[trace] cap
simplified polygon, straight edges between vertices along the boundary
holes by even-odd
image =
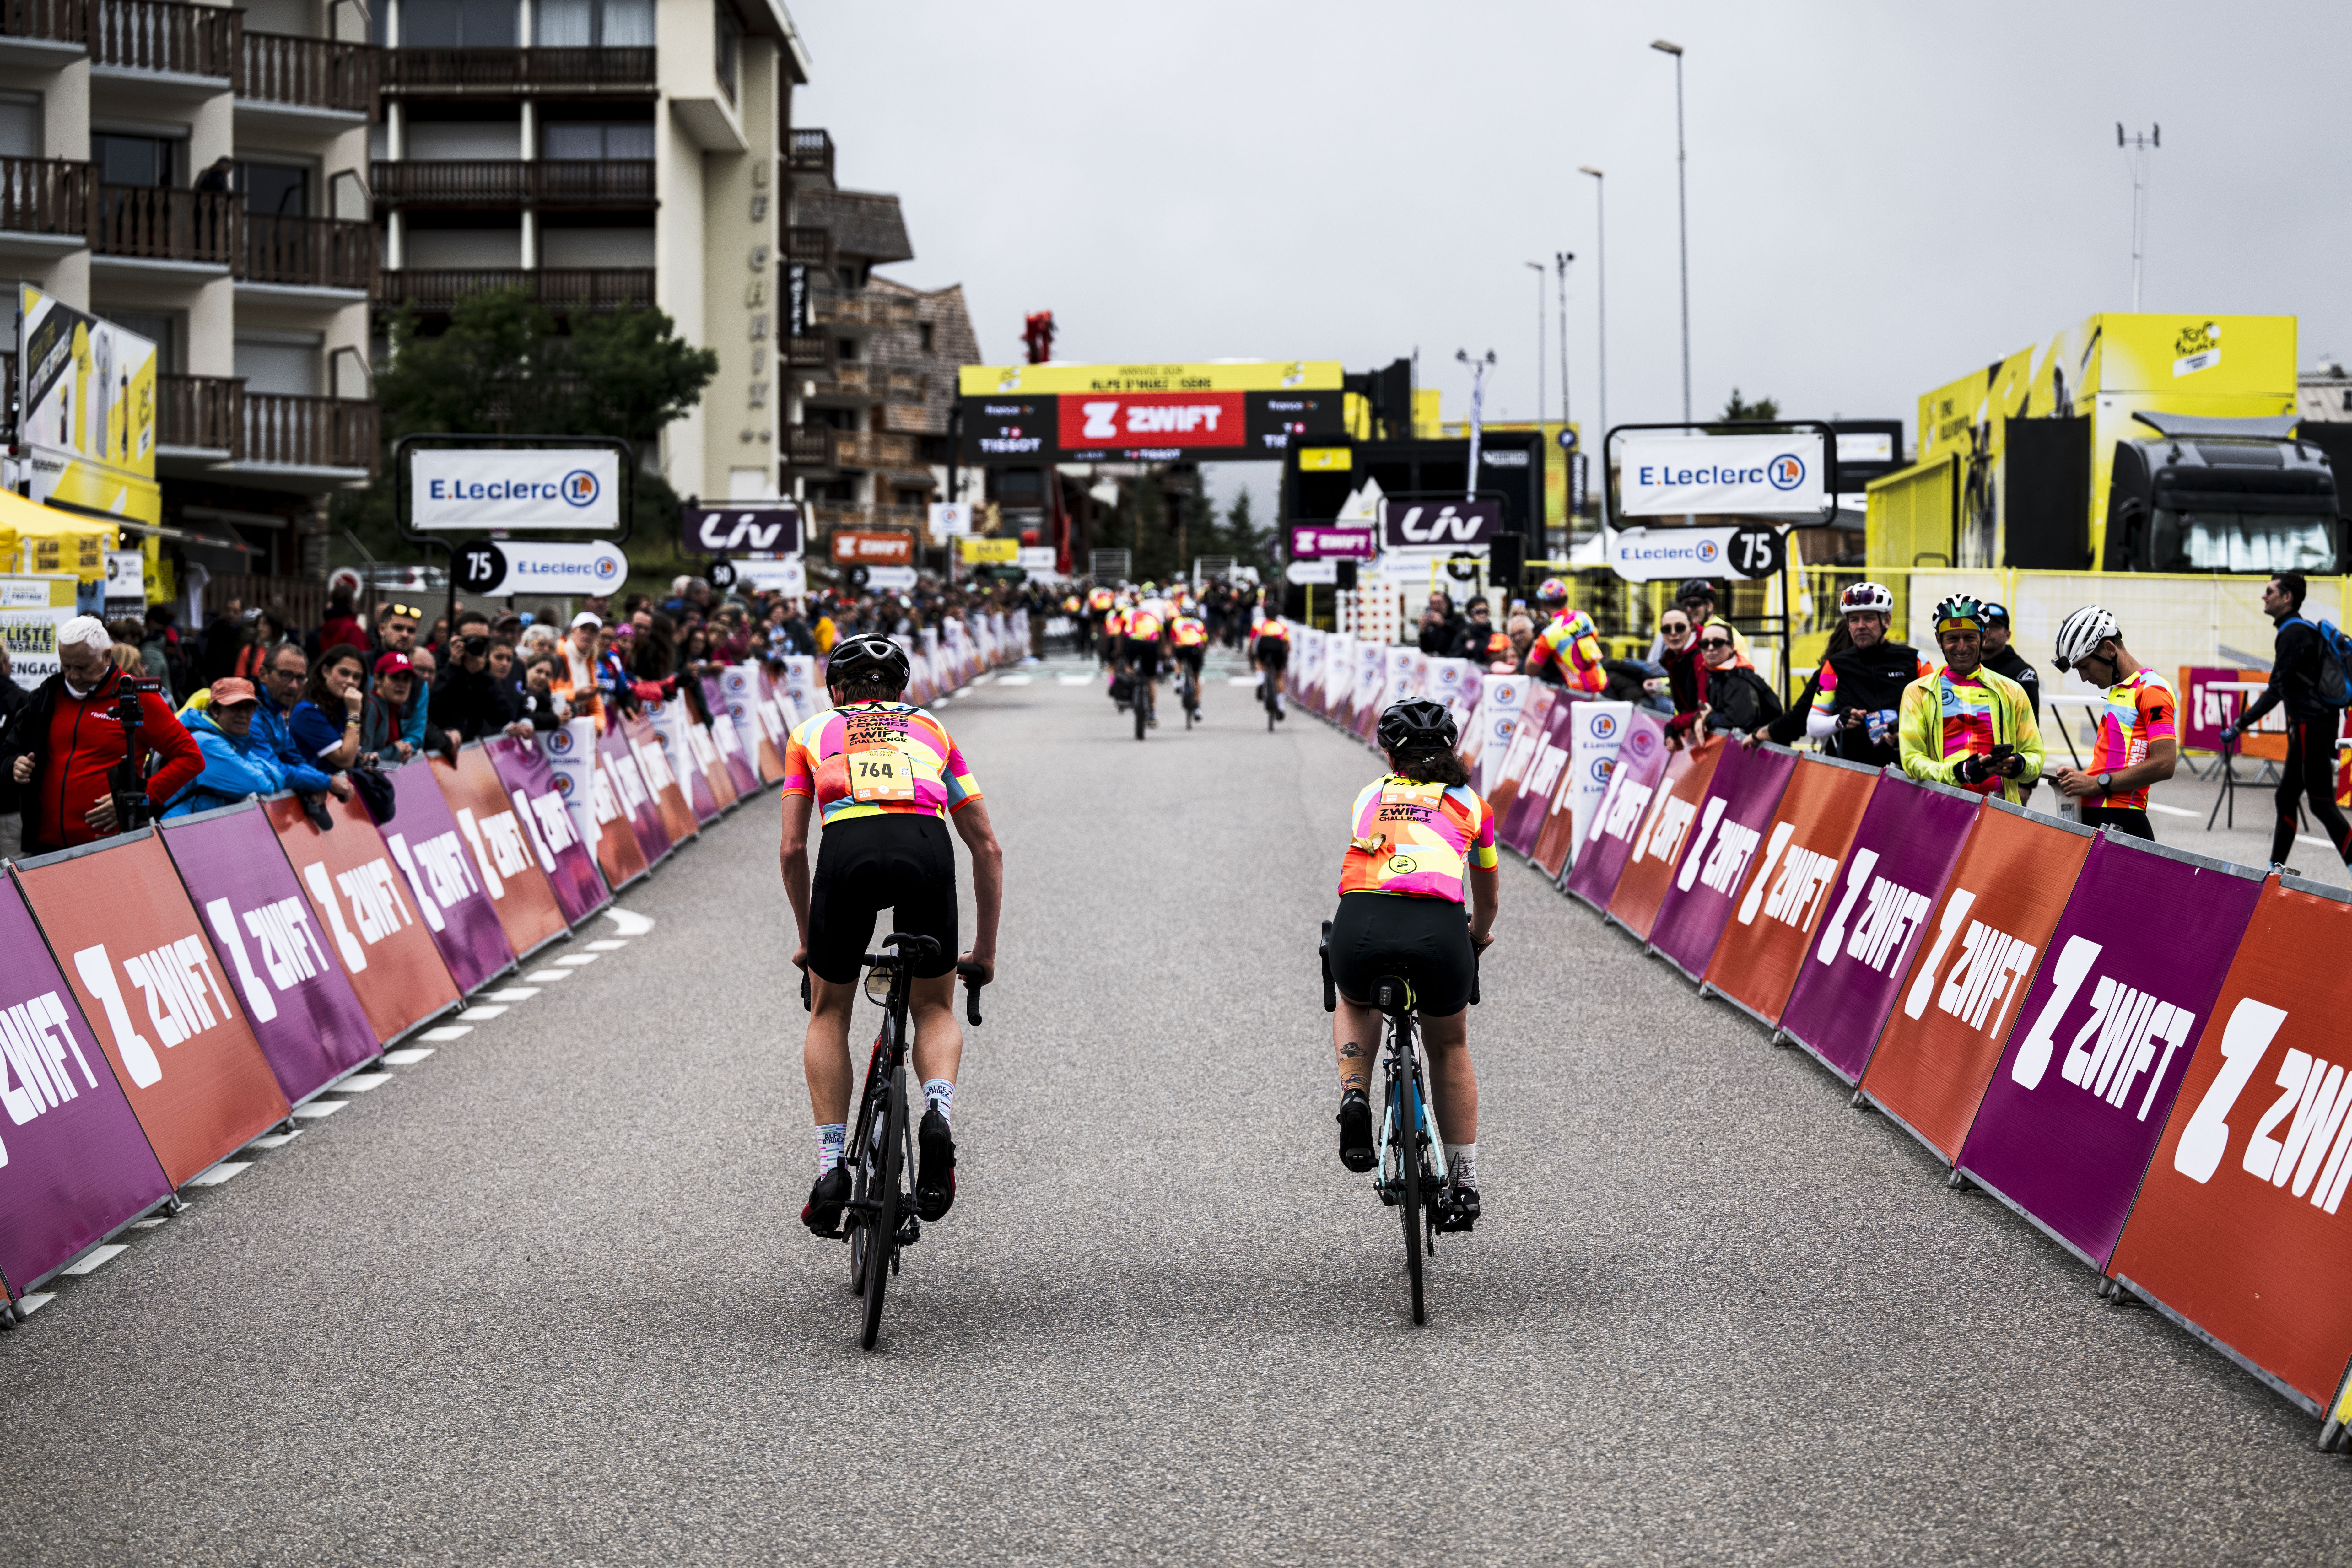
[[[209,706],[217,707],[258,702],[257,693],[250,681],[241,678],[229,677],[215,679],[210,686]]]
[[[384,653],[376,660],[373,669],[374,675],[380,677],[389,673],[413,673],[414,666],[410,658],[404,654],[396,651]]]
[[[604,624],[599,616],[592,612],[583,611],[574,616],[570,624],[572,629],[577,629],[583,626],[601,629]]]

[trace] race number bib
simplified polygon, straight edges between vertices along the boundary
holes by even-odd
[[[915,773],[912,756],[904,740],[881,739],[851,744],[845,752],[853,799],[860,804],[913,801],[916,797]]]

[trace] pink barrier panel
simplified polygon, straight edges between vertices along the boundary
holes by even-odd
[[[469,994],[517,963],[494,903],[482,882],[429,760],[420,757],[389,772],[398,806],[393,819],[378,826],[384,844],[403,874],[436,950],[462,994]]]
[[[617,805],[623,809],[646,869],[650,869],[671,851],[673,842],[665,816],[627,736],[617,726],[602,731],[595,742],[600,769]]]
[[[1921,932],[1972,829],[1980,797],[1958,789],[1914,782],[1889,769],[1873,793],[1831,896],[1830,911],[1800,967],[1780,1027],[1851,1085],[1859,1080],[1918,945]]]
[[[379,1052],[377,1037],[346,973],[334,955],[265,811],[249,803],[163,824],[160,834],[191,900],[202,914],[232,986],[280,1088],[289,1101],[299,1101]]]
[[[556,784],[555,774],[536,743],[500,736],[485,742],[485,750],[502,785],[516,804],[518,818],[527,827],[537,859],[551,881],[567,922],[574,927],[609,901],[611,896],[591,849],[579,837],[577,823]]]
[[[667,759],[668,748],[650,721],[643,716],[621,715],[615,726],[631,755],[635,759],[642,780],[654,803],[669,842],[673,847],[698,837],[699,816],[689,802],[681,780]]]
[[[646,705],[646,721],[660,747],[663,761],[674,775],[697,824],[708,823],[719,816],[723,807],[706,774],[700,754],[687,734],[694,726],[690,710],[683,698],[668,702],[652,702]],[[632,732],[633,745],[639,739]],[[673,826],[673,838],[680,836]],[[625,730],[632,728],[625,720]]]
[[[1753,747],[1732,745],[1723,754],[1701,806],[1696,836],[1666,895],[1650,935],[1650,946],[1694,981],[1702,976],[1729,915],[1738,891],[1796,763],[1797,754],[1786,748],[1765,744]]]
[[[1646,816],[1668,761],[1664,725],[1655,714],[1636,710],[1631,718],[1602,799],[1593,815],[1592,825],[1570,869],[1567,890],[1599,910],[1605,910],[1631,853],[1633,837]]]
[[[1573,727],[1572,703],[1563,700],[1553,705],[1518,790],[1508,809],[1497,821],[1497,839],[1507,847],[1523,855],[1528,852],[1543,820],[1570,753]]]
[[[0,1105],[8,1121],[0,1130],[0,1282],[13,1300],[120,1226],[167,1197],[172,1190],[70,985],[60,973],[14,880],[0,875]]]
[[[748,716],[737,717],[738,704],[731,702],[718,676],[701,678],[708,710],[712,715],[711,735],[740,798],[757,794],[762,786],[761,777],[747,747],[756,742],[758,737]]]
[[[2261,891],[2262,873],[2103,832],[2088,856],[1974,1120],[1958,1167],[2096,1268],[2105,1270],[2190,1058],[2196,1026],[2208,1016]]]

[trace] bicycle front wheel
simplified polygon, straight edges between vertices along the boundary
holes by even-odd
[[[1404,1114],[1400,1116],[1398,1155],[1402,1198],[1400,1205],[1410,1285],[1412,1322],[1418,1325],[1426,1323],[1423,1273],[1421,1117],[1417,1095],[1410,1089],[1400,1098]]]
[[[876,1344],[895,1251],[899,1219],[903,1155],[907,1134],[907,1106],[902,1068],[894,1072],[886,1091],[881,1145],[872,1171],[874,1205],[866,1216],[862,1345],[869,1352]]]

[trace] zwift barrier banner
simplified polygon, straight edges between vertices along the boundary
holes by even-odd
[[[722,675],[701,677],[701,686],[710,720],[710,734],[739,798],[758,794],[763,784],[747,746],[758,738],[747,709],[740,718],[737,710],[740,700],[730,694]],[[740,667],[728,667],[730,672]]]
[[[682,699],[677,702],[654,701],[646,703],[645,719],[660,748],[661,760],[675,779],[691,812],[696,825],[715,819],[722,809],[704,771],[699,754],[687,741],[684,732],[693,728]]]
[[[320,833],[292,795],[267,800],[264,808],[315,912],[328,932],[379,1043],[388,1045],[459,1002],[461,995],[433,938],[409,900],[403,879],[368,813],[357,799],[323,801],[333,826]]]
[[[2095,830],[1993,799],[1984,803],[1947,879],[1946,890],[1927,922],[1928,937],[1910,969],[1858,1087],[1865,1098],[1952,1163],[1958,1160],[2024,989],[2030,984],[2096,836]]]
[[[1496,823],[1498,837],[1518,798],[1520,791],[1548,731],[1557,694],[1553,688],[1535,687],[1527,692],[1507,750],[1501,762],[1492,788],[1485,793]]]
[[[215,950],[285,1098],[297,1104],[379,1052],[378,1039],[341,963],[336,959],[262,806],[252,801],[164,823],[160,835],[191,900],[204,916]]]
[[[1608,906],[1608,915],[1641,942],[1648,942],[1660,909],[1685,850],[1720,758],[1734,742],[1719,737],[1678,751],[1670,758],[1648,814],[1635,834]]]
[[[1958,1168],[2104,1273],[2188,1062],[2196,1025],[2209,1016],[2261,892],[2262,873],[2104,832],[2091,848],[1963,1147]]]
[[[596,740],[598,771],[615,804],[625,815],[638,848],[639,874],[658,863],[674,847],[667,819],[656,796],[656,786],[646,776],[640,755],[618,727],[604,731]],[[614,880],[614,868],[607,866],[604,874],[617,889],[634,878]],[[649,747],[657,762],[660,749],[656,743]],[[677,795],[674,782],[669,793]]]
[[[1956,788],[1911,781],[1890,768],[1872,794],[1832,899],[1831,913],[1800,971],[1779,1024],[1784,1033],[1851,1085],[1860,1079],[1914,953],[1916,942],[1969,833],[1981,797]]]
[[[1559,788],[1555,792],[1549,813],[1538,828],[1531,858],[1557,881],[1585,837],[1602,799],[1633,716],[1632,703],[1589,700],[1570,704],[1571,722],[1569,764]]]
[[[173,1191],[72,988],[56,964],[14,880],[0,875],[0,1105],[7,1122],[0,1131],[0,1284],[16,1299],[80,1252],[164,1199]]]
[[[557,786],[557,778],[538,743],[502,736],[488,740],[482,748],[501,786],[514,804],[518,821],[527,828],[534,852],[567,924],[577,926],[610,901],[611,895],[590,846],[582,839],[576,818]],[[635,848],[634,837],[614,806],[613,819],[603,826],[605,832]]]
[[[1507,754],[1528,689],[1528,684],[1521,677],[1490,675],[1484,677],[1484,691],[1459,749],[1466,767],[1472,771],[1474,785],[1484,795],[1490,792],[1504,758]]]
[[[287,1116],[290,1110],[161,842],[151,827],[93,846],[18,863],[17,880],[167,1179],[176,1188]]]
[[[754,664],[726,667],[719,679],[722,698],[738,731],[752,748],[751,765],[761,785],[780,782],[783,774],[782,757],[784,736],[766,691],[767,684],[762,668]]]
[[[429,763],[512,952],[518,962],[567,931],[570,922],[550,879],[553,858],[536,839],[537,829],[528,804],[510,797],[483,742],[462,746],[455,767],[436,756]],[[557,797],[549,795],[559,831],[571,837],[569,816]]]
[[[1566,890],[1604,913],[1632,848],[1633,837],[1645,817],[1668,761],[1664,727],[1656,714],[1636,710],[1631,716],[1601,802],[1570,870]]]
[[[622,715],[616,727],[629,752],[635,760],[646,792],[650,795],[670,845],[678,845],[698,837],[699,818],[668,759],[667,748],[650,720],[637,715]]]
[[[424,923],[460,993],[468,994],[515,964],[515,953],[507,940],[495,906],[467,852],[460,829],[427,760],[420,756],[389,772],[397,805],[395,816],[377,828],[404,878]]]
[[[1769,1026],[1776,1026],[1832,884],[1879,777],[1875,770],[1838,759],[1801,757],[1783,793],[1751,873],[1705,973],[1701,992],[1715,991]]]
[[[2352,1239],[2338,1215],[2352,1178],[2352,1097],[2344,1021],[2352,1001],[2344,959],[2352,922],[2347,890],[2292,878],[2263,888],[2181,1078],[2176,1110],[2166,1126],[2110,1265],[2121,1283],[2225,1350],[2287,1396],[2317,1415],[2334,1398],[2352,1342]]]
[[[1695,981],[1702,975],[1719,940],[1746,873],[1798,760],[1794,751],[1769,743],[1728,746],[1718,762],[1701,808],[1694,839],[1664,896],[1650,935],[1651,948]]]
[[[1570,755],[1575,722],[1573,703],[1559,700],[1552,705],[1522,780],[1511,799],[1507,810],[1497,814],[1497,839],[1504,847],[1524,855],[1531,849],[1534,837],[1564,775]]]

